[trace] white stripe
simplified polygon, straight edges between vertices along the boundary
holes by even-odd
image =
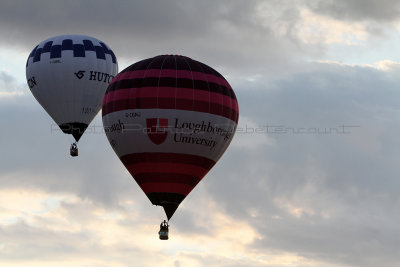
[[[132,109],[109,113],[103,117],[103,123],[105,128],[111,127],[110,130],[105,132],[116,153],[119,157],[133,153],[153,152],[176,153],[180,153],[201,156],[216,161],[220,158],[232,140],[234,131],[236,127],[236,123],[231,120],[224,117],[207,113],[192,111],[164,109]],[[150,139],[147,133],[146,118],[168,118],[168,133],[165,142],[158,145],[153,143]],[[210,131],[213,127],[214,131],[217,127],[225,132],[218,133]],[[118,131],[118,125],[123,125],[124,130]],[[189,124],[196,129],[188,129]],[[223,135],[227,132],[231,132],[231,134]]]

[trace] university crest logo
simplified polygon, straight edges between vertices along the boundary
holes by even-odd
[[[146,118],[147,134],[148,136],[153,143],[159,145],[163,143],[165,141],[168,134],[168,119],[166,118],[148,118],[147,120]]]

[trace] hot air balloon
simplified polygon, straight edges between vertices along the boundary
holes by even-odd
[[[232,139],[237,125],[239,112],[237,100],[234,92],[224,77],[211,67],[187,57],[174,55],[162,55],[140,61],[126,68],[115,77],[108,88],[104,97],[102,108],[103,123],[107,137],[116,154],[152,203],[163,207],[169,222],[179,205],[214,165],[226,150]],[[160,231],[160,239],[168,239],[168,226],[163,221]]]
[[[94,117],[99,112],[104,94],[110,82],[117,73],[118,68],[116,57],[110,48],[104,43],[96,38],[80,35],[63,35],[50,38],[41,42],[33,49],[28,58],[26,65],[26,76],[29,88],[36,99],[56,123],[64,133],[72,135],[76,142],[71,145],[71,156],[77,156],[78,152],[76,144],[79,140]]]

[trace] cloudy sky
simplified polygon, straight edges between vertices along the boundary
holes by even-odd
[[[186,0],[108,1],[0,0],[0,148],[0,266],[172,266],[176,267],[313,266],[331,267],[366,266],[400,266],[400,233],[400,137],[400,4],[393,0],[258,0]],[[210,65],[225,76],[237,94],[240,110],[239,128],[230,147],[220,161],[181,205],[171,221],[170,241],[158,241],[158,225],[164,217],[162,209],[152,205],[117,158],[101,130],[102,123],[99,114],[81,140],[79,158],[72,158],[67,154],[72,138],[61,133],[31,94],[25,80],[25,62],[33,46],[45,39],[60,34],[79,34],[90,35],[104,41],[113,49],[119,61],[120,70],[139,60],[161,54],[182,54]]]

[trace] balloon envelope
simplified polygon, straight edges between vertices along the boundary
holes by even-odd
[[[98,39],[92,37],[80,35],[63,35],[50,38],[38,44],[29,55],[26,66],[26,74],[28,85],[32,93],[37,100],[58,125],[64,133],[72,134],[77,142],[83,133],[100,109],[102,100],[105,92],[110,82],[117,72],[118,67],[116,57],[110,48]]]
[[[238,121],[238,105],[235,94],[226,80],[216,71],[207,65],[183,56],[161,55],[135,63],[119,73],[111,83],[104,97],[102,110],[103,122],[107,136],[115,152],[144,192],[153,204],[163,206],[169,220],[181,202],[201,180],[219,159],[227,148],[233,137]]]

